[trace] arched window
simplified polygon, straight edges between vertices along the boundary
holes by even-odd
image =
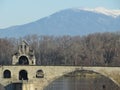
[[[29,62],[27,57],[25,56],[21,56],[19,59],[19,65],[29,65]]]
[[[19,80],[28,80],[28,74],[26,70],[21,70],[19,73]]]
[[[44,78],[44,74],[42,70],[38,70],[36,73],[36,78]]]
[[[11,72],[9,70],[5,70],[3,74],[3,77],[6,78],[11,78]]]

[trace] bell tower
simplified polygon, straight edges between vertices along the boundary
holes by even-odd
[[[22,42],[18,47],[18,52],[15,53],[12,58],[12,65],[36,65],[36,61],[35,56],[33,49],[31,49],[29,45],[26,41],[22,41]]]

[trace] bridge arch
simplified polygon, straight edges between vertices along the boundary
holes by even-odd
[[[78,70],[79,71],[84,70],[85,71],[89,71],[95,73],[96,73],[105,77],[110,80],[119,87],[120,87],[119,83],[114,80],[113,78],[108,76],[109,75],[105,73],[100,70],[89,69],[88,67],[88,69],[76,68],[73,70],[72,68],[70,72],[69,70],[65,72],[65,71],[60,75],[54,77],[50,80],[47,80],[48,83],[43,87],[46,88],[49,84],[50,86],[50,82],[51,83],[65,75],[70,74],[68,73],[72,73]],[[103,84],[103,89],[105,87]]]
[[[86,68],[82,70],[92,71],[101,75],[109,79],[114,82],[114,83],[120,87],[120,85],[116,80],[115,81],[113,77],[109,76],[109,75],[108,71],[107,73],[103,70],[105,69],[94,69],[90,68]]]

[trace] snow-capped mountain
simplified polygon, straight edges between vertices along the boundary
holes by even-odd
[[[69,9],[63,10],[59,12],[53,14],[47,17],[41,19],[37,21],[22,25],[10,27],[5,29],[1,29],[0,32],[0,37],[18,37],[27,35],[31,34],[44,35],[79,35],[86,35],[91,33],[100,32],[113,32],[120,31],[120,11],[118,10],[110,10],[103,8],[89,9],[85,8],[83,9],[77,8],[79,9]]]
[[[92,9],[88,8],[80,9],[81,10],[92,11],[93,12],[100,13],[111,16],[116,17],[120,16],[120,10],[112,10],[101,7],[97,7],[99,8]]]

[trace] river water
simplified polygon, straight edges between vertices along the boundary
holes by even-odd
[[[70,73],[68,74],[60,78],[59,78],[53,82],[48,85],[44,90],[120,90],[120,87],[119,87],[112,81],[108,78],[101,75],[100,74],[86,71],[76,71],[78,72]]]

